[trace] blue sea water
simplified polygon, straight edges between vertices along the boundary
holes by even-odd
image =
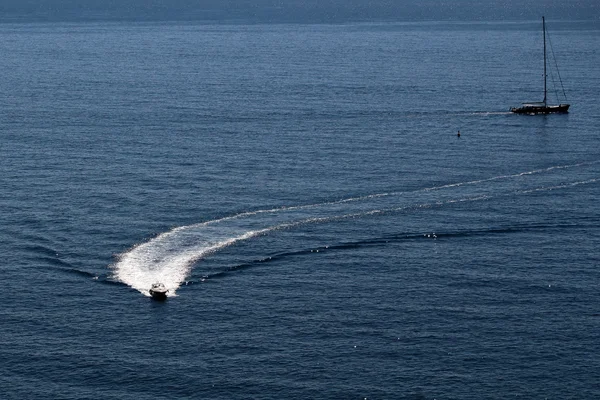
[[[599,396],[600,267],[600,108],[600,27],[595,21],[549,21],[550,37],[571,106],[569,115],[523,116],[508,113],[509,106],[542,98],[541,22],[385,22],[329,24],[222,24],[183,22],[88,22],[8,23],[0,25],[0,242],[3,300],[0,310],[0,397],[10,399],[307,399],[538,399],[595,398]],[[152,301],[146,291],[154,281],[164,282],[171,290],[167,302]]]

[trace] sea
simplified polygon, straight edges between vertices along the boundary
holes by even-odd
[[[600,397],[600,99],[600,24],[597,19],[569,19],[568,15],[546,15],[549,44],[561,74],[548,72],[548,85],[563,82],[570,113],[534,116],[510,114],[509,107],[543,99],[542,18],[483,20],[345,20],[332,22],[249,20],[30,20],[18,18],[0,24],[0,399],[591,399]],[[157,281],[169,288],[167,301],[154,301],[147,290]]]

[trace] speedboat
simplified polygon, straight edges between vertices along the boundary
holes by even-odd
[[[163,283],[153,283],[149,291],[150,294],[153,299],[158,300],[165,300],[167,296],[168,288],[167,290]]]

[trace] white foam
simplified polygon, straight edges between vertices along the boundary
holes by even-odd
[[[118,262],[113,265],[114,277],[144,294],[149,295],[148,290],[154,282],[162,282],[169,291],[169,295],[175,295],[176,290],[186,279],[194,262],[213,252],[233,244],[238,241],[247,239],[265,232],[266,230],[244,232],[240,234],[222,238],[216,237],[204,237],[196,225],[175,228],[149,241],[136,246],[120,256]]]
[[[246,240],[272,231],[295,228],[302,225],[325,223],[347,219],[367,217],[442,206],[456,203],[482,201],[497,197],[509,195],[518,195],[559,189],[598,182],[598,178],[557,184],[548,184],[531,188],[522,187],[514,188],[512,183],[508,185],[483,185],[487,183],[514,179],[553,171],[600,163],[599,161],[558,166],[477,180],[468,181],[405,192],[381,193],[349,198],[336,201],[252,211],[191,225],[178,227],[165,232],[146,242],[135,246],[118,257],[118,261],[112,266],[115,278],[147,295],[151,285],[156,282],[162,282],[169,290],[169,295],[174,295],[181,284],[185,282],[194,263],[214,252],[240,241]],[[394,202],[403,204],[376,204],[380,198],[396,196]],[[449,190],[469,185],[476,187],[468,193]]]

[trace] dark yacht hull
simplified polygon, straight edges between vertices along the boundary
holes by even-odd
[[[561,104],[556,106],[542,106],[544,105],[537,106],[533,106],[529,105],[521,107],[517,107],[511,108],[511,112],[519,114],[540,114],[563,113],[568,113],[569,104]]]

